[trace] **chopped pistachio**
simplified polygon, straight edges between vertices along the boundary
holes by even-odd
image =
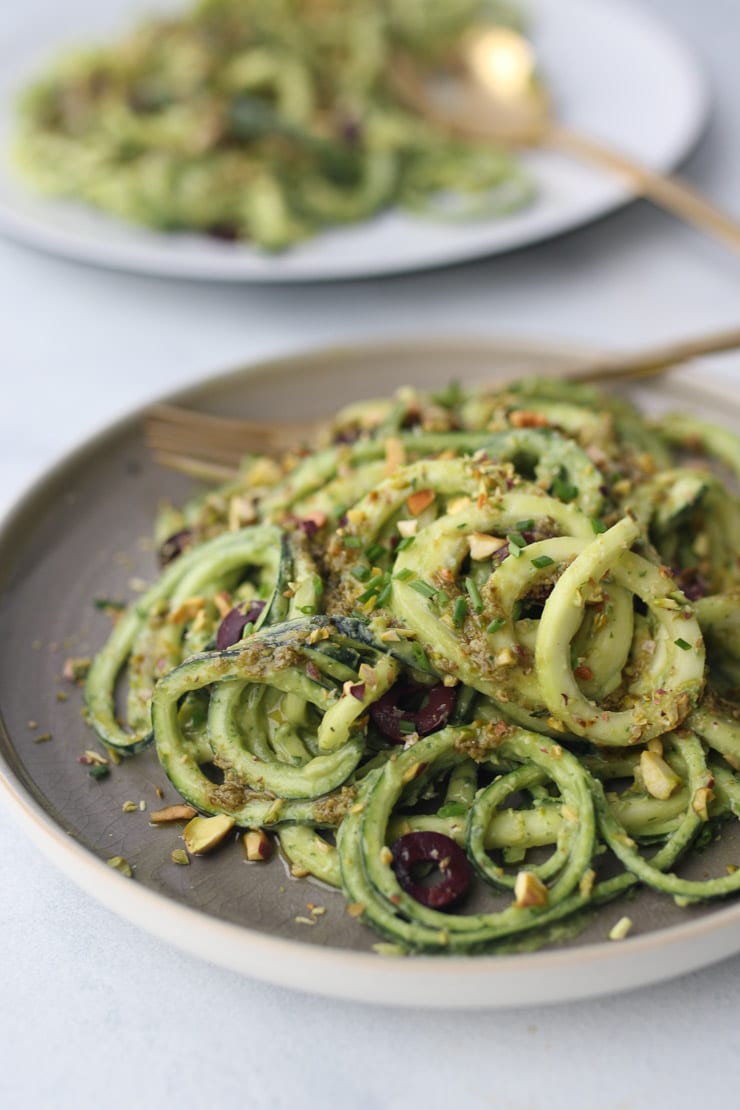
[[[171,856],[172,862],[178,865],[190,865],[190,859],[187,853],[184,849],[177,848],[172,851]]]
[[[197,811],[191,806],[184,804],[175,804],[158,810],[152,811],[149,816],[150,823],[157,825],[171,823],[181,821],[189,821],[197,816]]]
[[[373,951],[383,956],[394,957],[401,957],[406,955],[406,949],[401,945],[384,942],[372,945]]]
[[[106,863],[112,868],[118,871],[125,876],[129,878],[133,878],[133,871],[131,866],[127,860],[121,856],[115,856],[106,860]]]
[[[487,558],[506,545],[507,541],[505,539],[483,533],[472,533],[467,538],[471,559],[476,560],[482,560]]]
[[[271,840],[265,832],[259,829],[251,829],[246,832],[244,839],[244,853],[247,861],[260,862],[268,860],[272,854],[273,850],[273,845]]]
[[[692,803],[692,810],[704,821],[708,821],[709,817],[708,810],[708,804],[714,797],[713,791],[708,787],[700,787],[695,791]]]
[[[548,889],[538,876],[530,871],[523,870],[518,872],[515,881],[514,891],[515,897],[515,904],[517,908],[536,907],[543,907],[548,904],[549,896]]]
[[[235,826],[235,820],[231,817],[223,814],[211,817],[195,816],[186,826],[183,833],[186,847],[191,854],[198,855],[206,854],[220,844]]]
[[[652,796],[660,800],[668,799],[681,782],[680,778],[658,752],[650,750],[643,750],[640,757],[640,770],[647,792]]]
[[[67,680],[73,682],[78,682],[85,678],[91,666],[91,661],[90,657],[80,658],[69,657],[65,662],[63,667],[62,676]]]
[[[626,916],[622,916],[612,928],[608,934],[609,940],[618,941],[625,939],[629,933],[632,927],[632,920]]]

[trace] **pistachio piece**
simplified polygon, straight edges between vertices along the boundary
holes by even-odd
[[[625,939],[631,930],[632,926],[632,920],[626,916],[622,916],[612,928],[608,934],[608,938],[613,941],[619,941]]]
[[[710,787],[700,787],[695,792],[692,801],[692,810],[704,821],[709,821],[708,805],[714,799],[714,794]]]
[[[181,821],[189,821],[197,815],[197,811],[191,806],[184,804],[174,804],[155,811],[151,811],[149,819],[151,824],[166,824]]]
[[[133,877],[133,871],[131,866],[125,858],[121,856],[115,856],[106,860],[106,863],[112,868],[118,871],[126,877],[131,878]]]
[[[235,819],[226,815],[219,815],[210,817],[194,816],[186,826],[183,834],[186,847],[191,854],[198,855],[206,854],[219,844],[235,826]]]
[[[171,853],[171,859],[173,863],[180,865],[190,865],[190,859],[186,851],[183,849],[178,848],[173,850]]]
[[[430,489],[416,491],[409,496],[406,502],[409,511],[412,517],[418,516],[434,502],[436,496],[434,491]]]
[[[650,750],[644,750],[640,757],[640,770],[646,789],[650,795],[660,800],[667,800],[681,782],[680,778],[666,761],[657,752]]]
[[[487,558],[508,544],[505,539],[484,533],[476,533],[470,534],[467,538],[471,559],[476,560],[482,560]]]
[[[515,904],[518,908],[533,907],[545,907],[548,903],[549,896],[547,886],[533,873],[525,870],[518,872],[515,881],[514,891],[515,897]]]
[[[265,861],[271,857],[273,850],[273,846],[272,842],[265,832],[259,829],[248,830],[244,838],[244,852],[247,860],[252,861]]]

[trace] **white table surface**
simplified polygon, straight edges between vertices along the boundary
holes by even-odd
[[[320,1000],[246,981],[168,948],[113,916],[60,875],[19,830],[11,813],[0,808],[0,1107],[100,1108],[196,1106],[281,1110],[323,1105],[361,1110],[409,1107],[520,1110],[596,1107],[605,1110],[732,1104],[740,1077],[740,956],[667,984],[599,1001],[485,1015],[393,1011]],[[105,421],[173,386],[245,359],[358,337],[438,333],[515,334],[626,346],[738,323],[740,262],[643,203],[566,238],[528,251],[439,273],[340,286],[268,288],[187,285],[94,271],[0,241],[0,508],[4,508],[43,467]],[[740,211],[740,73],[737,60],[740,11],[735,0],[643,0],[690,38],[708,70],[716,101],[710,128],[686,167],[687,175],[727,206]],[[0,9],[0,39],[56,8],[53,0],[28,0]],[[740,390],[740,359],[725,358],[708,370]]]

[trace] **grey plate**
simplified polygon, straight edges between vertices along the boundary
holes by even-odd
[[[179,499],[193,490],[192,482],[154,466],[143,443],[140,414],[113,427],[57,465],[21,502],[0,534],[0,686],[4,721],[0,722],[0,777],[31,834],[64,870],[103,901],[157,934],[205,957],[268,980],[342,996],[403,1004],[500,1005],[569,998],[617,989],[689,969],[740,948],[740,905],[679,909],[669,900],[646,892],[628,904],[635,934],[622,945],[601,943],[625,907],[607,907],[580,937],[544,952],[516,956],[388,961],[369,953],[376,935],[347,916],[340,896],[314,882],[291,879],[279,858],[266,865],[247,864],[237,843],[183,868],[170,862],[172,849],[181,845],[179,828],[153,828],[145,811],[122,812],[124,801],[144,802],[149,810],[176,799],[152,752],[121,763],[105,781],[93,781],[78,759],[95,742],[82,721],[80,692],[60,677],[64,659],[96,651],[109,633],[109,620],[92,608],[95,597],[129,598],[132,579],[155,575],[154,555],[146,541],[161,497]],[[436,388],[454,377],[473,382],[519,372],[555,373],[573,354],[507,342],[434,342],[318,352],[216,378],[171,399],[210,412],[264,419],[317,416],[354,398],[387,393],[404,382]],[[673,378],[640,390],[640,401],[653,410],[670,403],[725,420],[738,418],[737,402]],[[734,827],[694,866],[697,876],[740,860],[740,829]],[[123,855],[136,869],[131,884],[99,862],[114,855]],[[327,906],[326,915],[313,928],[296,922],[310,902]],[[38,744],[33,738],[48,731],[54,739]]]

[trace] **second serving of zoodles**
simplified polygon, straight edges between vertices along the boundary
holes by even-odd
[[[23,178],[43,194],[85,202],[123,220],[165,231],[191,231],[229,240],[246,241],[266,251],[279,251],[333,226],[357,224],[393,207],[441,219],[492,217],[523,207],[536,191],[516,156],[491,144],[453,137],[407,107],[394,84],[395,58],[404,55],[425,71],[454,55],[467,31],[481,24],[515,19],[510,5],[498,0],[200,0],[178,12],[154,18],[109,44],[78,50],[62,57],[31,84],[22,97],[14,160]]]
[[[689,417],[667,417],[650,426],[627,402],[580,385],[529,379],[491,392],[471,393],[454,386],[434,396],[407,390],[345,409],[327,429],[323,448],[275,459],[248,457],[231,481],[161,515],[157,538],[163,570],[154,585],[117,620],[111,637],[94,660],[85,684],[88,720],[106,749],[132,755],[153,742],[162,767],[194,817],[185,830],[185,847],[198,854],[226,838],[243,837],[251,859],[266,858],[275,839],[297,875],[310,875],[343,891],[347,913],[377,930],[381,951],[466,953],[531,947],[583,926],[590,912],[643,884],[684,905],[740,891],[740,869],[696,879],[682,876],[680,865],[740,814],[740,504],[733,487],[740,476],[740,440]],[[631,923],[625,913],[612,935],[625,936]],[[116,691],[126,685],[124,721]]]

